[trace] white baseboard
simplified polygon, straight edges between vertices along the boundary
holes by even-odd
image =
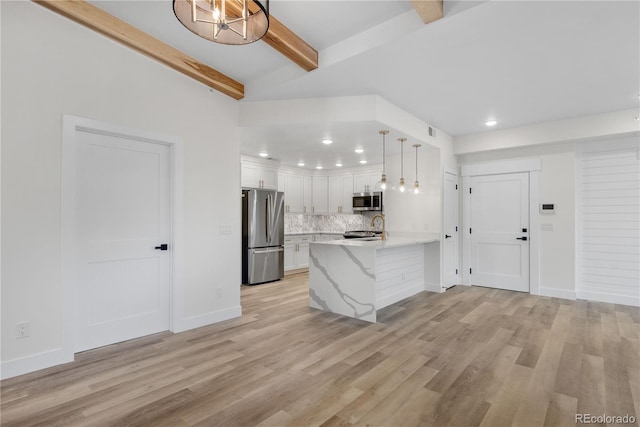
[[[63,349],[55,349],[23,357],[2,362],[0,366],[0,379],[5,379],[47,368],[74,361],[74,355],[64,351]]]
[[[553,288],[549,288],[539,287],[539,296],[545,296],[558,298],[572,300],[576,300],[576,292],[568,290],[557,289]]]
[[[640,307],[640,298],[634,298],[627,295],[619,295],[589,291],[577,291],[577,298],[592,301],[604,302],[609,303]]]
[[[445,290],[444,286],[440,283],[425,283],[424,290],[431,292],[441,293],[445,291]]]
[[[240,305],[195,316],[179,319],[174,323],[174,327],[172,332],[177,333],[182,332],[204,326],[239,317],[242,315],[242,309]]]

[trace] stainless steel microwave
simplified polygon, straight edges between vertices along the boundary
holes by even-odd
[[[365,192],[363,193],[354,193],[352,201],[352,209],[355,213],[355,211],[382,211],[383,204],[382,197],[383,192]]]

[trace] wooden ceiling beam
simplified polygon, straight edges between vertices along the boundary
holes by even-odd
[[[411,0],[412,5],[418,14],[425,24],[428,24],[441,18],[444,16],[443,4],[443,0]]]
[[[83,0],[34,0],[34,2],[127,46],[168,66],[179,72],[231,97],[238,100],[244,98],[244,85],[172,47],[142,31]]]
[[[260,39],[308,72],[318,68],[318,52],[301,38],[278,20],[273,15],[269,15],[269,28],[267,34]],[[242,16],[242,9],[239,2],[230,1],[226,3],[227,13],[238,17]],[[254,4],[248,3],[251,12],[257,12],[259,9]]]

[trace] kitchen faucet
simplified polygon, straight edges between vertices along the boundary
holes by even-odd
[[[376,219],[380,218],[382,223],[382,234],[381,238],[382,240],[386,240],[385,221],[385,219],[384,214],[374,214],[371,220],[370,227],[374,227],[375,223],[374,225]]]

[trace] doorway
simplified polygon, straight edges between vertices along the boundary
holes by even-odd
[[[538,215],[539,195],[539,176],[541,168],[541,159],[511,159],[513,160],[491,163],[481,163],[462,166],[463,186],[463,284],[474,285],[531,293],[535,295],[539,294],[539,219]]]
[[[76,125],[71,135],[66,135],[71,160],[66,162],[63,188],[65,207],[63,231],[65,236],[65,281],[69,281],[73,304],[73,322],[68,333],[73,334],[73,352],[78,352],[170,329],[170,298],[172,285],[170,164],[171,160],[170,145],[161,141],[142,138],[134,132],[127,133],[108,131],[109,125],[81,126]]]
[[[458,180],[458,176],[449,172],[445,172],[444,177],[444,201],[443,230],[444,234],[443,253],[443,279],[445,288],[449,288],[460,283],[459,266],[459,215]]]

